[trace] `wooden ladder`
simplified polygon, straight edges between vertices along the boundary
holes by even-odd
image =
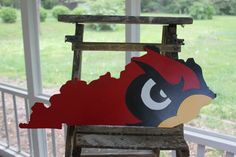
[[[192,24],[192,18],[186,17],[152,17],[118,16],[99,16],[85,15],[81,16],[71,15],[59,15],[58,20],[62,22],[75,23],[76,26],[75,35],[71,36],[66,36],[66,41],[72,43],[72,48],[74,52],[72,78],[80,78],[81,72],[82,50],[123,51],[144,51],[144,46],[149,45],[157,46],[161,50],[161,54],[178,60],[178,54],[181,50],[181,45],[183,45],[183,39],[177,39],[177,25]],[[68,126],[67,131],[66,144],[65,157],[80,157],[82,148],[98,148],[121,149],[148,150],[152,150],[157,157],[159,157],[160,150],[176,150],[176,157],[185,157],[189,156],[189,150],[183,135],[183,125],[172,128],[139,127],[129,126]],[[162,43],[123,43],[101,42],[83,42],[84,24],[82,23],[104,23],[127,24],[159,24],[163,25]],[[142,154],[141,156],[146,156]]]

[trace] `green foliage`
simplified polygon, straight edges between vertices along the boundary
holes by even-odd
[[[160,5],[159,1],[155,0],[142,0],[141,3],[141,11],[144,12],[155,12],[159,10],[160,9]]]
[[[19,0],[0,0],[0,8],[2,6],[6,7],[10,7],[19,8],[19,2],[20,4]]]
[[[208,0],[174,0],[176,1],[172,1],[168,7],[168,9],[167,10],[172,13],[187,14],[191,15],[194,19],[212,19],[213,15],[215,14],[215,10],[213,4]]]
[[[63,14],[68,14],[70,11],[67,7],[60,5],[56,6],[52,9],[52,14],[55,19],[56,17],[57,19],[58,15]]]
[[[51,9],[55,6],[58,5],[58,0],[41,0],[41,5],[42,3],[43,8],[47,9]]]
[[[100,0],[95,1],[91,0],[89,4],[90,12],[93,15],[114,15],[123,14],[124,12],[124,0]],[[116,25],[112,24],[90,24],[89,27],[97,31],[104,30],[113,30],[113,31],[117,28]]]
[[[168,12],[172,13],[187,14],[190,12],[190,8],[193,4],[196,1],[192,0],[173,0],[167,7]]]
[[[87,11],[83,8],[79,7],[78,7],[73,10],[73,14],[77,15],[81,15],[86,14]]]
[[[3,6],[9,7],[13,6],[14,2],[14,0],[0,0],[0,4]]]
[[[228,1],[222,0],[215,0],[213,1],[212,1],[214,6],[216,10],[216,13],[219,15],[236,15],[236,0],[226,0]]]
[[[46,20],[47,16],[47,11],[43,8],[41,6],[40,11],[40,21],[43,22]]]
[[[213,6],[209,4],[205,4],[200,2],[194,2],[192,6],[191,6],[189,10],[190,10],[190,15],[195,19],[201,20],[202,19],[212,19],[213,15],[215,11],[214,12],[214,8]]]
[[[155,11],[162,12],[174,13],[185,14],[190,14],[191,10],[190,8],[194,5],[195,9],[194,12],[196,12],[196,6],[199,6],[195,3],[201,3],[208,6],[210,8],[205,10],[213,10],[212,8],[214,7],[216,12],[215,13],[219,15],[236,15],[236,0],[142,0],[141,3],[141,8],[142,12],[157,12]],[[198,17],[202,17],[202,15],[201,15]]]
[[[1,14],[0,14],[2,19],[4,23],[12,23],[16,22],[17,17],[16,10],[13,8],[7,7],[5,7],[1,9]]]

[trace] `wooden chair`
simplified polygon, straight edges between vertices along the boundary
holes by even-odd
[[[123,16],[97,16],[85,15],[81,16],[71,15],[61,15],[57,19],[62,22],[75,23],[76,26],[75,35],[71,36],[66,36],[66,41],[72,43],[72,48],[74,52],[72,78],[79,78],[81,74],[82,50],[125,51],[143,51],[144,46],[149,45],[154,45],[160,48],[161,54],[178,60],[178,54],[181,50],[181,45],[183,45],[183,40],[177,38],[177,25],[192,24],[192,18],[184,17],[179,18],[173,17],[145,17]],[[189,156],[189,150],[183,136],[183,125],[172,128],[137,127],[125,126],[69,126],[67,130],[66,144],[65,157],[80,157],[82,148],[99,148],[122,149],[147,150],[152,150],[157,157],[159,156],[160,150],[176,150],[176,157],[185,157]],[[105,23],[128,24],[159,24],[163,25],[162,43],[127,43],[95,42],[83,42],[84,25],[81,23]]]

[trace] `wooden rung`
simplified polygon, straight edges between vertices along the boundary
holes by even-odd
[[[180,52],[181,50],[181,46],[179,45],[166,45],[155,43],[121,43],[103,42],[82,42],[84,43],[79,43],[73,44],[72,49],[75,50],[83,50],[100,51],[144,51],[144,47],[148,45],[158,47],[161,51],[170,52]]]
[[[123,135],[137,135],[141,136],[150,135],[160,136],[165,135],[172,135],[174,136],[179,135],[183,135],[183,128],[182,126],[178,126],[173,128],[164,128],[146,127],[139,127],[131,126],[127,127],[123,126],[80,126],[76,127],[76,133],[96,134],[94,133],[98,134]]]
[[[123,135],[107,135],[87,134],[82,134],[76,133],[76,140],[75,145],[84,148],[106,148],[127,149],[148,150],[153,150],[157,149],[166,150],[186,149],[187,148],[187,144],[184,140],[183,136],[154,136],[143,136]]]
[[[58,21],[70,23],[107,23],[126,24],[169,24],[167,25],[172,24],[180,25],[187,24],[191,24],[193,23],[193,19],[190,17],[156,17],[138,16],[140,17],[134,16],[115,16],[97,15],[59,15],[58,17]]]
[[[116,149],[94,149],[96,148],[91,149],[87,149],[85,148],[81,155],[81,156],[88,157],[119,157],[153,157],[153,151],[149,150],[132,150]]]

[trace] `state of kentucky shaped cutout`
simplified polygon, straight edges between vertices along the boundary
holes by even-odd
[[[120,72],[120,79],[112,78],[109,72],[88,84],[84,81],[76,79],[69,81],[61,87],[60,94],[53,95],[50,99],[51,106],[47,107],[42,103],[36,103],[32,108],[29,124],[21,123],[19,128],[62,128],[62,124],[73,125],[133,125],[144,126],[167,127],[172,127],[188,121],[196,117],[199,112],[201,107],[210,103],[213,98],[215,98],[215,94],[208,88],[204,80],[200,66],[195,63],[193,59],[189,59],[185,62],[182,60],[174,60],[166,57],[159,54],[155,48],[146,47],[147,54],[143,56],[132,58],[131,63],[126,66],[124,71]]]

